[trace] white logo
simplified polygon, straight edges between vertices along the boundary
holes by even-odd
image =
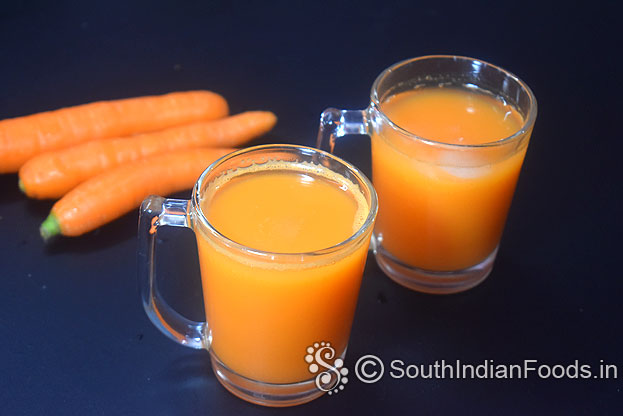
[[[308,369],[313,374],[319,373],[315,379],[315,383],[318,389],[326,392],[330,395],[344,389],[344,385],[348,382],[348,369],[344,367],[343,359],[339,358],[335,359],[332,365],[328,361],[335,357],[335,349],[331,346],[329,342],[317,342],[310,346],[306,350],[305,360],[309,365]],[[318,373],[322,367],[325,371]]]

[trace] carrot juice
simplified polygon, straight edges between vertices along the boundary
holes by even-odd
[[[344,249],[337,248],[318,253],[319,250],[335,247],[355,234],[366,221],[371,208],[358,186],[344,177],[322,166],[306,162],[270,161],[229,171],[213,180],[209,191],[202,197],[201,208],[207,220],[229,243],[222,244],[206,232],[197,233],[197,238],[207,321],[210,329],[212,351],[226,367],[244,377],[269,383],[293,383],[313,379],[304,358],[307,347],[321,341],[330,342],[339,357],[346,348],[367,253],[370,231]]]
[[[402,263],[431,271],[451,271],[464,269],[479,263],[495,251],[500,239],[527,145],[527,140],[509,150],[507,146],[490,146],[490,143],[502,140],[518,132],[524,123],[523,117],[515,108],[499,98],[475,89],[436,86],[418,88],[396,94],[381,102],[381,110],[391,122],[372,128],[372,160],[374,184],[378,194],[380,209],[376,224],[375,234],[385,250]],[[423,140],[415,140],[407,132]]]

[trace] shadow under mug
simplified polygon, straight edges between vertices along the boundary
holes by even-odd
[[[230,392],[252,403],[270,406],[290,406],[307,402],[334,388],[340,373],[334,368],[310,367],[310,349],[333,361],[333,365],[339,367],[337,359],[342,360],[346,349],[377,208],[377,197],[370,181],[355,167],[330,154],[313,148],[291,145],[264,145],[241,150],[225,156],[208,167],[195,184],[190,201],[152,196],[144,200],[140,211],[138,265],[143,306],[152,323],[168,337],[185,346],[209,350],[213,370],[220,383]],[[278,161],[282,169],[308,177],[322,170],[340,178],[340,185],[352,186],[351,191],[362,194],[369,210],[364,222],[349,238],[331,247],[307,253],[272,253],[244,246],[225,237],[207,219],[204,210],[217,190],[218,179],[225,174],[241,172],[247,175],[262,174],[262,167]],[[197,240],[206,322],[194,322],[182,316],[168,305],[159,292],[155,268],[155,245],[158,229],[163,226],[189,227],[194,231]],[[315,371],[335,376],[328,381]],[[252,165],[254,171],[244,170]]]
[[[363,134],[371,136],[372,178],[378,194],[380,208],[373,236],[372,245],[378,265],[394,281],[413,290],[441,294],[460,292],[476,286],[488,276],[492,269],[520,170],[537,114],[536,99],[527,85],[513,74],[489,63],[472,58],[440,55],[419,57],[397,63],[382,72],[372,86],[369,107],[363,110],[341,110],[330,108],[324,111],[321,116],[317,147],[326,149],[333,153],[336,139],[349,134]],[[383,110],[383,103],[391,96],[423,87],[454,88],[482,92],[511,105],[521,115],[523,123],[515,134],[482,144],[450,144],[415,135],[395,123]]]

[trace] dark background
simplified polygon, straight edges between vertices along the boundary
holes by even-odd
[[[93,101],[190,89],[211,89],[226,96],[233,112],[258,109],[273,110],[280,118],[275,130],[255,143],[283,142],[314,145],[320,111],[329,106],[353,109],[365,108],[374,77],[393,62],[426,54],[457,54],[477,57],[511,70],[530,85],[538,100],[539,112],[494,271],[482,285],[462,294],[447,296],[424,295],[402,288],[385,277],[370,256],[365,272],[346,362],[351,371],[357,357],[375,353],[387,363],[397,358],[409,363],[432,363],[436,360],[515,364],[531,358],[553,365],[614,363],[619,366],[618,380],[542,380],[533,374],[528,380],[392,380],[388,375],[372,386],[352,378],[342,393],[287,410],[262,408],[240,400],[222,389],[209,368],[207,353],[179,347],[156,331],[141,309],[136,280],[136,211],[84,237],[58,240],[46,247],[37,233],[52,203],[29,201],[16,189],[17,175],[0,175],[0,414],[168,415],[173,414],[455,414],[620,414],[623,409],[621,231],[621,123],[620,22],[614,7],[598,2],[577,3],[471,2],[360,1],[356,2],[135,2],[1,1],[0,6],[0,119]],[[201,316],[197,262],[193,234],[177,230],[163,233],[160,265],[181,278],[170,285],[171,303],[198,320]],[[368,138],[351,137],[338,153],[370,173]]]

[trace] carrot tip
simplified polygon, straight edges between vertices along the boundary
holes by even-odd
[[[23,192],[25,194],[27,193],[23,182],[21,179],[18,179],[18,186],[21,192]]]
[[[57,235],[61,234],[60,226],[56,217],[53,213],[50,213],[46,220],[41,224],[40,228],[40,232],[41,236],[45,242],[49,241],[53,237]]]

